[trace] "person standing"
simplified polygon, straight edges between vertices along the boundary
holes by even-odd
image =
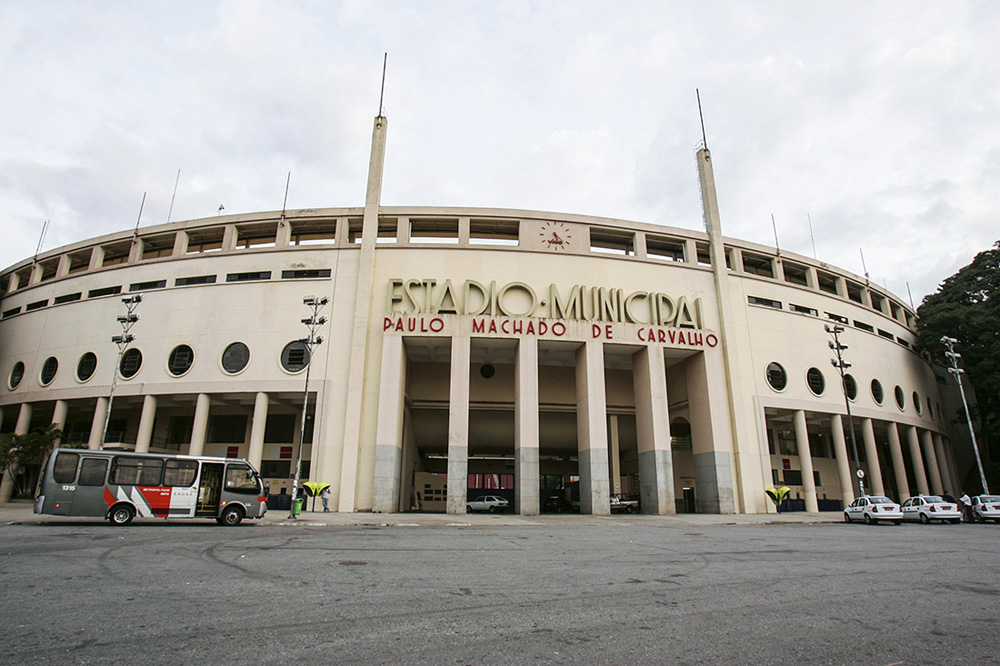
[[[964,490],[960,500],[962,504],[963,515],[965,522],[973,522],[972,515],[972,504],[971,499]]]
[[[322,491],[320,495],[324,512],[329,512],[328,503],[330,495],[330,486],[325,486]]]

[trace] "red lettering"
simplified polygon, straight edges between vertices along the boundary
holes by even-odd
[[[643,337],[643,329],[639,328],[637,333],[638,337],[639,340],[644,342],[646,341]]]
[[[563,336],[566,332],[566,327],[562,322],[557,322],[552,325],[552,332],[557,336]],[[544,322],[541,322],[539,327],[544,326]],[[540,330],[540,334],[544,334],[544,331]]]
[[[397,331],[398,331],[402,332],[404,329],[403,325],[403,321],[401,318],[396,322],[395,329]]]
[[[490,320],[489,332],[492,333],[497,333],[497,330],[496,321],[493,319]]]
[[[688,345],[703,345],[703,337],[701,333],[694,333],[688,332]],[[692,340],[692,335],[693,337],[693,343]]]
[[[538,327],[538,333],[539,335],[543,335],[547,332],[548,328],[548,324],[545,322],[539,322]],[[553,326],[553,331],[554,329],[554,324]]]
[[[433,318],[430,323],[430,327],[432,332],[439,332],[443,330],[444,324],[443,320],[440,318]]]
[[[676,343],[676,331],[672,330],[666,332],[669,338],[670,343],[672,344]]]
[[[601,329],[600,325],[596,324],[592,324],[592,338],[596,338],[600,337],[601,333]]]
[[[472,327],[474,333],[481,333],[485,331],[485,321],[481,319],[474,319]]]
[[[513,330],[514,334],[523,334],[523,320],[515,320]]]
[[[420,332],[428,332],[428,330],[426,326],[426,322],[422,316],[420,319]]]
[[[528,335],[534,335],[535,331],[534,330],[534,322],[530,320],[529,319],[525,332]]]
[[[605,330],[606,337],[609,339],[613,339],[613,336],[612,325],[606,325]]]
[[[662,329],[658,329],[657,332],[657,341],[661,343],[665,343],[666,341],[666,332]]]
[[[383,331],[390,329],[393,325],[392,319],[388,317],[384,317]]]
[[[718,343],[718,339],[716,335],[709,333],[711,334],[707,334],[705,340],[709,347],[715,347]]]
[[[511,333],[508,327],[510,320],[508,319],[503,319],[505,320],[502,320],[500,328],[503,333],[507,334]]]
[[[414,332],[416,329],[416,320],[413,318],[409,318],[407,322],[409,332]]]

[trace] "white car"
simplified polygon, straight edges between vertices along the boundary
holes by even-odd
[[[961,514],[957,504],[946,502],[942,497],[931,495],[926,496],[919,495],[908,498],[901,506],[904,520],[919,520],[922,524],[927,524],[934,520],[945,522],[957,523],[961,522]]]
[[[865,495],[857,498],[844,511],[845,522],[851,522],[855,520],[862,520],[867,524],[876,523],[881,520],[890,521],[898,525],[902,522],[903,514],[899,504],[884,496]]]
[[[981,495],[972,498],[972,514],[974,522],[985,522],[992,519],[995,523],[1000,523],[1000,495]]]
[[[480,511],[487,511],[494,513],[508,510],[509,504],[508,500],[497,496],[480,496],[473,500],[470,500],[467,504],[467,512]]]

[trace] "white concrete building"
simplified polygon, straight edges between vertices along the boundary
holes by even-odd
[[[947,376],[918,354],[914,312],[903,302],[865,279],[809,258],[722,236],[709,151],[698,151],[707,231],[703,232],[611,219],[516,210],[379,206],[387,121],[376,119],[366,206],[233,215],[174,223],[89,239],[16,264],[0,273],[0,432],[19,432],[57,422],[68,440],[138,450],[246,457],[270,479],[273,493],[291,492],[292,463],[301,446],[308,467],[302,478],[333,484],[331,509],[388,512],[438,506],[464,514],[468,493],[510,494],[517,513],[538,514],[547,498],[577,481],[583,513],[608,514],[610,494],[635,495],[645,513],[774,511],[763,490],[785,483],[810,511],[852,501],[856,488],[844,398],[824,325],[843,326],[856,440],[867,488],[896,498],[959,488],[953,445],[964,442],[944,417],[955,401]],[[325,339],[311,363],[305,442],[301,442],[304,378],[304,296],[329,296]],[[123,296],[142,293],[135,340],[119,365],[114,343]],[[106,440],[102,439],[114,373],[118,376]],[[5,477],[0,502],[10,497],[10,479]]]

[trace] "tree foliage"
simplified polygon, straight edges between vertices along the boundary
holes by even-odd
[[[8,445],[0,448],[0,474],[9,469],[13,476],[14,486],[13,497],[31,496],[39,472],[47,454],[63,434],[53,423],[44,428],[36,428],[25,434],[13,435]]]
[[[965,376],[975,389],[977,404],[973,406],[982,423],[983,435],[994,461],[1000,460],[997,445],[1000,441],[1000,240],[992,248],[977,254],[973,261],[943,282],[937,292],[926,297],[918,310],[920,339],[923,345],[937,361],[944,363],[944,347],[940,341],[943,335],[958,340],[955,348],[962,356],[960,364],[966,371]]]

